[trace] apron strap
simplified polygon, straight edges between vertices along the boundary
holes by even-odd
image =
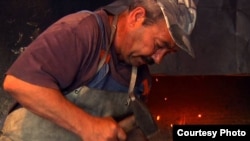
[[[128,97],[127,104],[129,105],[132,100],[133,102],[136,98],[134,92],[135,84],[137,76],[137,67],[133,66],[132,65],[131,77],[128,93]]]
[[[114,19],[112,23],[111,30],[111,35],[109,44],[105,45],[107,46],[107,49],[104,56],[102,58],[98,66],[97,73],[99,71],[104,64],[109,51],[113,40],[116,29],[117,22],[118,20],[118,16],[116,15],[115,14]]]
[[[97,72],[99,71],[104,64],[110,48],[114,37],[117,25],[118,17],[116,14],[114,17],[113,23],[112,21],[111,31],[111,35],[109,44],[107,46],[107,51],[105,53],[104,58],[103,56],[98,66]],[[137,67],[133,66],[132,65],[131,78],[129,87],[128,92],[130,99],[134,99],[135,98],[134,91],[135,84],[137,76]]]
[[[114,18],[112,22],[111,29],[110,42],[108,43],[106,43],[107,48],[105,53],[98,65],[97,71],[95,72],[97,72],[101,69],[105,62],[109,52],[111,45],[112,45],[112,41],[113,41],[117,26],[118,19],[118,15],[114,15]],[[137,67],[133,66],[132,65],[131,76],[130,83],[128,91],[128,105],[130,101],[134,101],[136,97],[135,98],[134,91],[137,75]],[[93,13],[95,16],[97,20],[99,25],[101,25],[101,21],[97,14]]]

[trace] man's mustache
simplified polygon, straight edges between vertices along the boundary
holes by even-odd
[[[148,57],[142,56],[143,61],[147,64],[152,65],[155,63],[154,59],[150,57]]]

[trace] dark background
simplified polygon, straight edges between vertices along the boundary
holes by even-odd
[[[237,124],[250,124],[250,118],[249,105],[250,99],[249,89],[250,79],[250,46],[249,42],[250,36],[250,4],[249,0],[199,0],[197,8],[197,21],[191,37],[196,56],[194,59],[183,52],[179,52],[175,54],[171,54],[165,57],[163,64],[150,66],[150,68],[155,80],[153,86],[152,93],[148,104],[154,115],[161,115],[160,125],[168,129],[170,124],[187,124],[191,123],[208,124],[228,123]],[[84,9],[93,10],[103,5],[107,4],[113,0],[16,0],[2,1],[0,3],[0,83],[2,84],[4,73],[18,56],[24,47],[30,43],[51,24],[63,16]],[[7,110],[13,101],[0,87],[0,128]],[[196,119],[199,113],[206,114],[201,118]],[[168,98],[167,102],[162,99]]]

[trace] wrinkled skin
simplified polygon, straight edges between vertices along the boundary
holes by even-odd
[[[132,65],[137,66],[147,63],[142,57],[149,57],[153,59],[155,63],[159,64],[167,53],[174,52],[176,51],[176,46],[170,35],[168,30],[166,26],[166,21],[162,20],[157,21],[155,24],[144,26],[146,25],[142,25],[145,18],[145,12],[143,8],[138,7],[131,12],[127,16],[126,14],[121,16],[121,20],[118,24],[117,32],[116,34],[115,43],[116,49],[120,59]]]

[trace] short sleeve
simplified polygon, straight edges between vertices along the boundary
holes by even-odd
[[[16,60],[9,69],[6,74],[13,75],[27,82],[38,85],[55,89],[65,89],[71,85],[79,75],[79,71],[84,67],[84,63],[89,63],[89,58],[94,58],[96,52],[90,47],[96,46],[96,42],[93,37],[93,36],[97,36],[98,32],[94,26],[99,26],[94,24],[93,23],[94,17],[91,18],[92,22],[88,18],[88,22],[84,22],[85,26],[80,28],[83,31],[79,31],[79,24],[82,26],[83,22],[79,21],[79,17],[72,17],[77,20],[75,24],[72,18],[65,18],[68,23],[64,21],[58,22],[50,27],[46,30],[35,40],[30,44],[27,48]],[[88,30],[87,35],[85,30]]]

